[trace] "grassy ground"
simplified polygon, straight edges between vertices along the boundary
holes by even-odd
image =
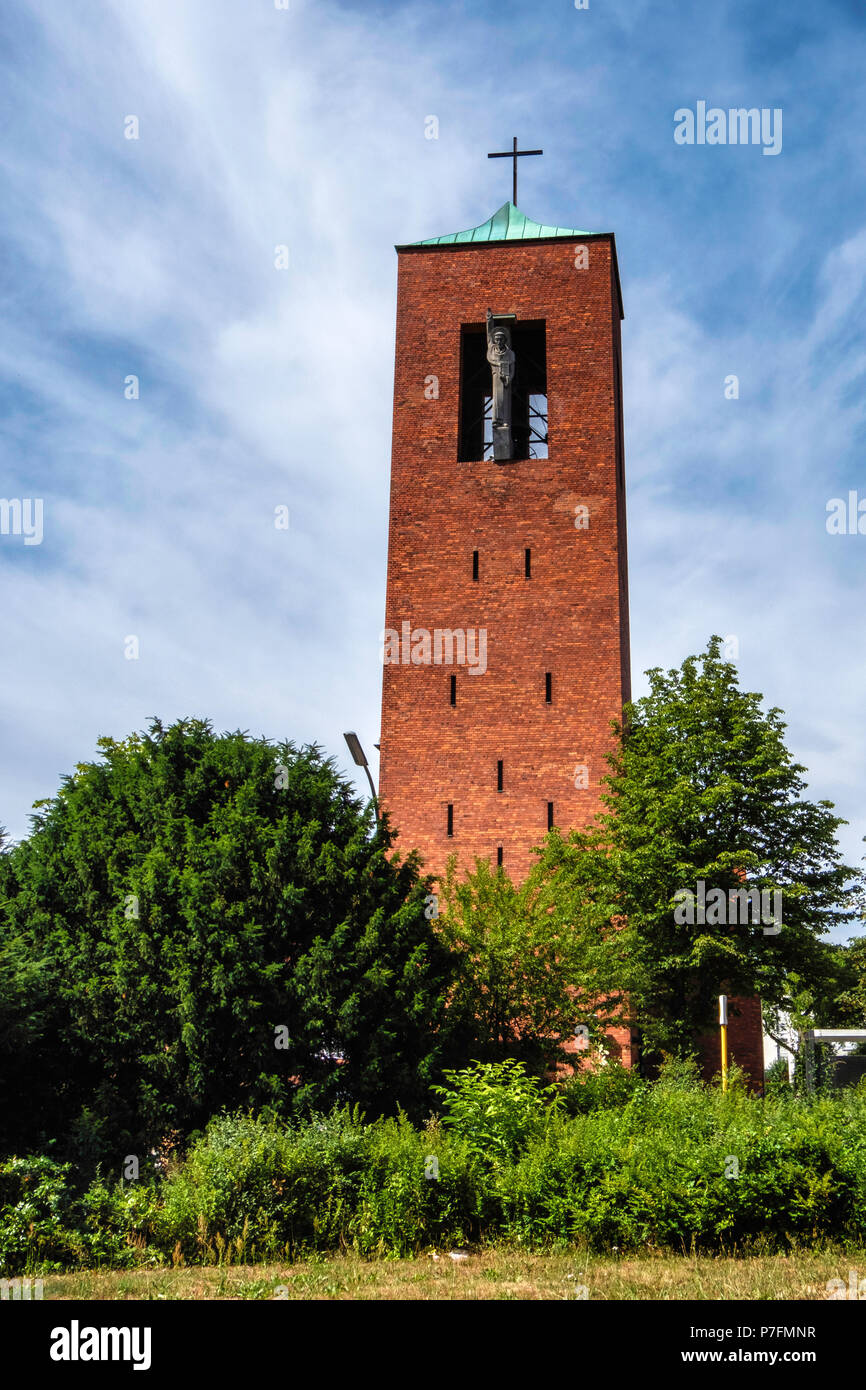
[[[739,1258],[648,1256],[622,1259],[578,1254],[532,1254],[490,1249],[454,1263],[444,1251],[436,1261],[431,1255],[414,1259],[367,1261],[351,1256],[335,1256],[286,1265],[172,1268],[118,1272],[82,1272],[44,1277],[45,1299],[121,1300],[126,1299],[192,1300],[198,1299],[383,1300],[470,1300],[571,1299],[608,1300],[751,1299],[826,1300],[828,1279],[848,1280],[849,1270],[857,1268],[866,1279],[866,1250]]]

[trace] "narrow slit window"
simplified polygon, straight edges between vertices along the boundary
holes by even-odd
[[[525,578],[531,578],[531,548],[525,548]]]
[[[452,674],[450,677],[450,702],[451,706],[456,706],[457,700],[457,676]]]
[[[549,831],[554,827],[554,803],[551,801],[547,803],[547,827]]]
[[[499,846],[497,849],[497,864],[500,868],[503,864],[503,847]]]
[[[498,760],[497,765],[497,789],[499,792],[503,792],[504,770],[503,760]]]
[[[479,550],[474,550],[472,558],[472,579],[477,582],[479,578]]]
[[[552,673],[548,671],[545,675],[545,699],[548,704],[552,703]]]
[[[453,804],[447,804],[447,834],[449,837],[453,836],[453,819],[454,821],[453,812]]]

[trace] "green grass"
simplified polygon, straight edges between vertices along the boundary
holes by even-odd
[[[412,1259],[367,1261],[354,1256],[329,1256],[290,1264],[179,1267],[129,1271],[84,1271],[44,1276],[45,1299],[126,1300],[276,1299],[303,1300],[575,1300],[585,1286],[588,1300],[748,1300],[826,1301],[828,1279],[847,1279],[850,1268],[866,1273],[866,1250],[835,1250],[742,1258],[657,1255],[622,1258],[569,1252],[544,1255],[489,1248],[455,1264],[446,1251]]]

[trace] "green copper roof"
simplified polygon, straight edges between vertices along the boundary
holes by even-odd
[[[494,241],[510,241],[593,235],[586,231],[539,224],[526,217],[510,200],[504,204],[485,222],[479,226],[463,231],[426,239],[410,244],[414,246],[427,246]]]

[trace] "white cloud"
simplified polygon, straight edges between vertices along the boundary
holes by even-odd
[[[673,85],[682,84],[703,42],[704,78],[748,85],[742,41],[718,15],[711,36],[667,34],[649,21],[657,6],[617,5],[618,26],[602,31],[597,13],[521,13],[521,24],[461,16],[461,7],[365,6],[294,0],[290,12],[225,0],[84,0],[73,8],[31,0],[32,74],[14,88],[22,120],[7,166],[6,230],[16,269],[0,364],[16,392],[3,474],[46,498],[45,544],[22,553],[0,546],[5,595],[0,630],[8,667],[2,706],[7,748],[1,818],[22,835],[30,802],[55,790],[59,773],[92,754],[97,736],[139,728],[149,715],[210,714],[217,726],[319,741],[343,759],[342,729],[356,727],[369,752],[378,739],[396,268],[392,244],[479,223],[506,197],[505,161],[490,168],[484,156],[520,129],[548,151],[530,175],[540,218],[617,229],[626,300],[625,358],[634,670],[677,664],[716,631],[740,636],[742,681],[788,711],[794,751],[811,765],[812,789],[858,817],[866,760],[860,704],[864,681],[861,541],[825,535],[824,501],[862,476],[862,317],[866,232],[848,231],[823,248],[813,299],[790,290],[819,243],[792,206],[791,168],[820,177],[821,153],[810,147],[795,166],[786,110],[786,148],[773,175],[729,162],[725,178],[743,178],[755,201],[754,221],[713,238],[711,165],[684,164],[672,142]],[[671,78],[657,77],[641,57],[660,45],[671,54]],[[844,70],[839,42],[826,56],[830,83]],[[141,400],[122,399],[127,373],[141,374]],[[123,660],[126,633],[142,637],[140,661]],[[273,530],[276,504],[290,505],[291,531]],[[520,82],[503,85],[502,66],[519,54]],[[740,401],[723,400],[727,373],[740,375]],[[290,270],[274,269],[274,245],[289,244]],[[123,118],[140,116],[140,140],[123,139]],[[440,116],[440,140],[424,140],[426,115]]]

